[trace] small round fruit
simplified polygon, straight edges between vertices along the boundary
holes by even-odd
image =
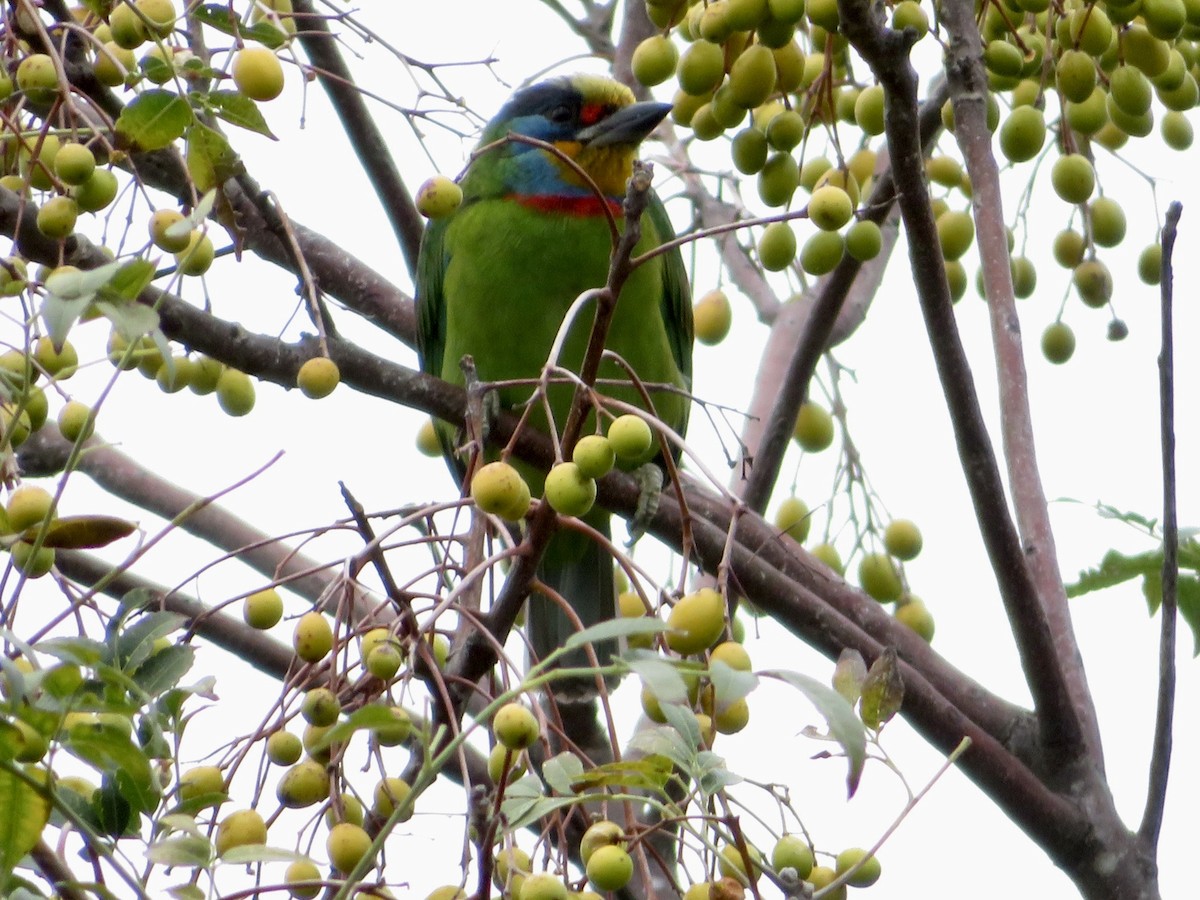
[[[231,69],[231,75],[236,86],[241,93],[253,100],[260,101],[271,101],[282,93],[285,82],[283,67],[278,58],[272,50],[261,46],[247,46],[234,54]]]
[[[192,367],[191,360],[185,356],[179,355],[171,357],[169,365],[165,364],[160,367],[155,376],[155,380],[162,391],[169,394],[176,393],[182,390],[188,385]]]
[[[611,845],[597,848],[592,854],[586,865],[587,878],[595,887],[602,891],[614,891],[622,889],[629,883],[633,873],[633,861],[627,851],[620,846]]]
[[[150,29],[159,37],[165,38],[173,32],[177,15],[172,0],[136,0],[135,6],[149,22]]]
[[[608,820],[600,820],[590,825],[583,835],[580,844],[580,855],[585,865],[589,862],[595,851],[603,847],[612,846],[625,847],[625,838],[623,829],[619,824]]]
[[[635,414],[626,414],[618,417],[608,426],[607,437],[613,448],[617,459],[622,466],[637,466],[649,460],[655,451],[654,435],[648,423],[641,417]]]
[[[1023,162],[1034,158],[1041,150],[1046,138],[1046,126],[1043,112],[1032,106],[1022,106],[1013,110],[1000,129],[1000,148],[1005,158],[1013,162]]]
[[[792,436],[803,450],[810,452],[819,452],[825,450],[832,444],[834,437],[833,419],[829,412],[817,404],[807,401],[801,404]]]
[[[1052,249],[1055,260],[1059,265],[1065,268],[1073,268],[1082,262],[1086,249],[1086,240],[1080,233],[1067,228],[1057,234],[1053,242]]]
[[[742,644],[735,640],[723,642],[712,648],[709,654],[709,663],[721,662],[737,671],[751,671],[752,667],[750,656]]]
[[[741,881],[748,878],[752,881],[757,879],[760,873],[763,860],[760,852],[753,845],[747,845],[747,853],[743,854],[737,845],[729,844],[723,847],[717,856],[718,868],[722,876],[735,878]],[[750,872],[747,873],[746,860],[749,856]]]
[[[340,371],[335,361],[323,356],[307,359],[301,366],[297,375],[297,384],[303,394],[307,397],[315,399],[321,399],[332,393],[340,381]]]
[[[154,245],[167,252],[177,253],[186,249],[189,243],[191,231],[190,223],[185,225],[185,216],[176,209],[167,208],[156,210],[152,215],[148,224],[148,231]]]
[[[730,703],[717,709],[713,718],[714,727],[718,733],[728,735],[735,734],[741,731],[748,725],[750,714],[748,703],[745,698],[740,698]]]
[[[180,777],[178,790],[180,799],[184,801],[193,800],[202,796],[223,793],[225,789],[224,776],[220,768],[212,765],[194,767],[184,772]]]
[[[785,868],[791,868],[795,870],[799,878],[806,879],[814,866],[815,860],[812,850],[806,841],[798,835],[792,834],[785,834],[777,842],[772,852],[771,860],[773,869],[778,872]]]
[[[210,269],[215,257],[215,248],[211,239],[207,234],[199,230],[194,230],[189,234],[187,246],[182,251],[175,254],[175,261],[180,273],[187,276],[196,277],[202,276]]]
[[[67,441],[74,443],[84,440],[91,436],[94,431],[94,422],[91,418],[92,409],[80,401],[70,400],[61,409],[57,418],[57,424],[60,432]]]
[[[217,380],[216,392],[219,405],[226,414],[235,417],[245,416],[254,409],[256,397],[254,385],[249,375],[236,369],[225,367]]]
[[[352,871],[368,853],[372,842],[370,835],[361,827],[347,822],[341,822],[331,828],[326,841],[326,849],[331,864],[339,871],[345,873]]]
[[[270,762],[276,765],[287,766],[293,765],[299,760],[303,750],[302,740],[296,735],[284,729],[271,734],[266,743],[266,754]]]
[[[1076,339],[1072,329],[1065,322],[1057,321],[1047,326],[1041,337],[1041,347],[1044,357],[1050,362],[1056,365],[1061,365],[1068,361],[1074,353],[1076,343]]]
[[[389,747],[398,746],[406,741],[412,732],[412,721],[406,710],[398,706],[391,706],[386,709],[390,713],[391,721],[374,727],[372,733],[375,739],[380,745]],[[390,647],[378,648],[373,653],[394,649]]]
[[[505,462],[497,461],[485,465],[478,470],[472,478],[470,490],[471,496],[478,508],[487,514],[500,515],[515,521],[523,516],[528,509],[529,489],[524,480],[514,467]],[[524,510],[519,508],[524,497]]]
[[[454,212],[461,204],[463,197],[462,189],[455,181],[444,175],[436,175],[429,178],[419,187],[415,200],[418,211],[427,218],[434,219],[442,218]]]
[[[720,343],[728,335],[732,322],[732,308],[726,293],[720,290],[713,290],[704,295],[693,307],[693,320],[696,340],[705,345],[712,346]]]
[[[767,225],[760,237],[757,247],[759,259],[763,267],[769,271],[780,271],[788,267],[795,259],[797,244],[795,233],[787,222],[774,222]]]
[[[1051,170],[1051,180],[1054,191],[1065,202],[1075,204],[1084,203],[1090,198],[1095,186],[1095,176],[1092,164],[1086,157],[1078,153],[1073,153],[1058,157]]]
[[[610,442],[605,436],[594,434],[584,436],[577,441],[572,453],[572,461],[585,478],[601,478],[611,470],[615,463],[615,452]]]
[[[524,880],[519,895],[519,900],[568,900],[570,895],[567,887],[560,876],[544,872],[531,875]]]
[[[72,344],[67,340],[57,349],[49,336],[40,338],[35,345],[34,357],[39,366],[48,374],[61,380],[71,377],[77,369],[78,363],[78,353]]]
[[[735,166],[741,174],[754,175],[761,171],[766,163],[770,146],[764,133],[756,127],[749,127],[740,131],[734,136],[730,149],[731,158]]]
[[[306,759],[290,767],[284,772],[276,786],[276,796],[280,803],[287,808],[296,809],[306,808],[327,799],[329,794],[329,777],[324,765],[312,759]]]
[[[373,799],[372,808],[376,816],[385,819],[390,818],[397,808],[405,804],[412,791],[411,786],[401,778],[395,777],[387,777],[382,779],[377,783],[373,792]],[[412,812],[411,807],[405,815],[399,821],[407,821],[411,816]]]
[[[847,254],[862,263],[878,256],[882,249],[883,242],[881,229],[875,222],[865,219],[854,223],[845,233],[845,246]]]
[[[545,481],[545,498],[552,508],[562,515],[579,517],[585,515],[593,506],[596,496],[596,485],[594,479],[584,476],[575,462],[564,462],[554,466],[547,475]]]
[[[47,102],[53,98],[58,86],[58,78],[53,59],[48,54],[34,53],[24,57],[18,65],[15,78],[18,88],[27,94],[30,98],[39,102]]]
[[[932,615],[923,601],[913,598],[898,606],[895,611],[895,618],[918,634],[927,642],[931,642],[935,632],[935,622]]]
[[[1145,246],[1139,255],[1137,266],[1139,278],[1143,283],[1151,286],[1160,284],[1161,278],[1162,256],[1162,248],[1160,244],[1156,243]]]
[[[432,458],[440,457],[442,453],[440,441],[437,434],[437,430],[432,419],[425,419],[418,430],[415,442],[417,449],[422,455]]]
[[[923,544],[923,540],[920,530],[911,520],[903,519],[896,519],[889,523],[884,532],[883,539],[885,548],[889,554],[903,561],[909,561],[915,558],[921,551]]]
[[[514,751],[510,751],[502,745],[496,744],[489,753],[488,764],[488,772],[490,779],[498,785],[505,773],[507,765],[507,779],[509,783],[517,780],[525,774],[525,766],[522,761],[523,757]]]
[[[642,85],[653,86],[663,83],[674,74],[678,60],[678,53],[675,43],[667,36],[659,34],[645,39],[634,50],[631,60],[631,69],[634,76]]]
[[[287,885],[289,895],[296,900],[314,900],[321,892],[323,888],[321,872],[315,863],[307,859],[302,859],[291,862],[285,871],[283,880]],[[314,882],[306,885],[305,882]]]
[[[801,268],[810,275],[820,276],[832,271],[842,259],[845,249],[844,239],[839,233],[828,231],[817,231],[806,240],[800,251],[799,257]]]
[[[891,558],[887,554],[874,553],[864,555],[860,561],[858,571],[859,584],[868,595],[881,602],[889,602],[898,599],[902,592],[902,584],[897,569]]]
[[[859,868],[847,879],[846,884],[856,887],[869,887],[877,881],[881,874],[881,866],[877,857],[868,855],[867,850],[860,848],[850,848],[840,852],[836,858],[836,871],[839,876],[858,864]]]
[[[689,45],[680,57],[677,70],[677,78],[681,89],[687,94],[694,96],[703,96],[716,89],[724,77],[725,55],[722,47],[707,40],[696,40]]]
[[[134,50],[146,41],[148,34],[145,23],[132,6],[125,3],[119,3],[114,5],[109,15],[109,27],[112,40],[120,47],[127,50]]]
[[[1113,281],[1108,267],[1099,259],[1089,259],[1079,264],[1073,272],[1072,281],[1080,297],[1087,306],[1094,308],[1100,308],[1106,305],[1112,297]]]
[[[813,192],[808,205],[808,209],[810,221],[819,228],[826,231],[838,230],[848,222],[853,214],[853,205],[847,193],[840,188],[829,185],[824,185]]]
[[[777,509],[774,522],[780,532],[788,534],[791,538],[799,543],[803,543],[808,536],[811,524],[810,511],[804,501],[797,497],[792,496],[785,499]]]
[[[667,620],[668,629],[666,638],[669,648],[683,656],[702,652],[716,643],[725,630],[726,605],[723,596],[713,588],[702,588],[694,593],[686,595],[678,601],[672,609]]]
[[[118,182],[114,173],[107,169],[96,169],[87,180],[73,189],[73,195],[80,210],[86,212],[97,212],[109,206],[115,198],[118,190]]]
[[[319,747],[332,726],[316,726],[308,723],[303,730],[301,741],[305,752],[316,761],[327,765],[332,757],[333,744],[327,744]]]
[[[1115,247],[1123,241],[1126,233],[1126,216],[1120,205],[1114,200],[1108,197],[1098,197],[1090,206],[1090,224],[1093,241],[1101,247]]]
[[[492,729],[497,742],[510,750],[524,750],[536,742],[540,734],[540,728],[536,716],[526,707],[520,703],[510,702],[499,709],[493,718]]]
[[[281,620],[283,612],[283,601],[278,591],[273,588],[267,588],[254,593],[246,597],[243,603],[243,617],[245,622],[254,629],[266,630],[274,626]]]
[[[813,886],[814,890],[820,890],[826,887],[836,880],[838,873],[830,866],[816,866],[810,871],[807,881]],[[822,894],[822,900],[845,900],[847,893],[847,889],[844,884],[839,887]]]
[[[301,714],[304,719],[314,725],[323,726],[331,725],[338,720],[341,710],[341,704],[336,694],[328,688],[320,687],[308,690],[301,704]]]
[[[219,824],[215,839],[216,853],[221,856],[231,849],[242,846],[266,844],[267,828],[261,815],[254,809],[245,809],[230,813]]]
[[[74,143],[69,143],[60,147],[59,151],[56,155],[54,165],[56,175],[67,185],[77,186],[86,182],[94,173],[96,166],[95,158],[90,149],[82,144]]]
[[[517,847],[512,847],[495,853],[494,880],[498,887],[509,892],[514,896],[518,896],[520,883],[531,873],[532,866],[529,854]]]
[[[966,211],[950,210],[937,217],[936,226],[943,258],[947,260],[956,260],[963,256],[970,247],[975,237],[974,220]]]
[[[761,200],[769,207],[783,207],[790,201],[796,189],[802,182],[802,175],[792,154],[787,152],[777,152],[770,156],[760,170],[757,179],[757,189]]]
[[[352,794],[344,792],[337,798],[340,811],[332,801],[327,805],[324,817],[328,828],[343,821],[362,826],[366,817],[362,804],[357,797]]]
[[[293,645],[297,656],[306,662],[315,663],[323,659],[331,652],[333,645],[333,631],[328,619],[321,613],[313,611],[303,615],[298,621],[293,636]]]
[[[404,661],[404,655],[400,648],[392,644],[385,644],[370,651],[364,659],[365,668],[371,675],[383,681],[390,681],[398,672]]]
[[[8,526],[13,533],[18,533],[41,523],[51,515],[54,503],[53,496],[47,491],[39,486],[30,484],[22,484],[11,493],[6,507]]]

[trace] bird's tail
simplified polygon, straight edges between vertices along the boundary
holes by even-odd
[[[601,544],[578,532],[560,530],[550,540],[539,571],[539,579],[566,600],[585,628],[614,617],[616,597],[612,557]],[[563,645],[578,629],[562,608],[548,597],[535,592],[529,597],[528,634],[534,659],[541,660]],[[596,678],[590,675],[555,680],[550,689],[558,703],[581,703],[594,699],[598,692]],[[580,647],[557,660],[557,669],[592,666],[586,648]],[[606,665],[619,650],[616,639],[591,644],[599,664]],[[608,538],[609,518],[606,514],[602,521],[590,522]]]

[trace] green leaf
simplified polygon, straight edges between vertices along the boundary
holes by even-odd
[[[204,191],[214,190],[230,178],[235,177],[244,171],[244,165],[223,134],[204,125],[197,123],[188,129],[187,138],[186,160],[189,171],[198,189]]]
[[[172,645],[151,655],[134,673],[134,680],[147,696],[155,697],[175,687],[183,676],[192,668],[195,652],[190,646]]]
[[[1117,585],[1134,578],[1161,571],[1163,557],[1161,549],[1128,556],[1113,550],[1108,551],[1097,568],[1081,572],[1078,581],[1066,586],[1067,597],[1072,598]]]
[[[289,37],[265,19],[251,25],[244,24],[238,17],[233,14],[228,6],[215,4],[208,4],[192,10],[189,14],[197,21],[230,36],[239,36],[275,49],[284,44]]]
[[[714,690],[714,701],[718,709],[724,709],[733,703],[748,696],[758,686],[758,678],[752,673],[734,669],[719,659],[711,663],[709,670],[709,678]]]
[[[207,866],[212,860],[214,856],[212,844],[208,839],[201,836],[177,835],[150,844],[145,851],[146,858],[153,863],[168,866],[199,867]]]
[[[71,329],[92,300],[94,295],[88,295],[75,299],[66,299],[54,293],[47,293],[43,297],[39,313],[46,327],[47,334],[56,348],[61,348]]]
[[[1200,656],[1200,579],[1187,576],[1180,576],[1178,586],[1178,606],[1180,615],[1192,630],[1193,636],[1193,657]]]
[[[68,731],[63,746],[72,754],[100,771],[111,775],[122,800],[137,812],[150,812],[158,805],[160,790],[149,760],[145,753],[120,730],[100,723],[83,723],[74,726]]]
[[[763,677],[771,677],[785,682],[801,692],[826,720],[830,734],[841,746],[846,755],[849,766],[847,781],[849,795],[853,795],[857,788],[866,759],[866,733],[863,725],[851,706],[840,694],[815,679],[801,673],[785,670],[773,670],[760,673]]]
[[[744,780],[740,775],[728,769],[724,759],[712,751],[702,751],[697,755],[698,781],[701,791],[710,796],[729,786],[740,783]]]
[[[108,281],[98,288],[107,299],[120,299],[132,301],[137,299],[153,280],[156,269],[154,264],[143,258],[139,257],[123,263]],[[143,330],[140,334],[147,333]]]
[[[148,151],[166,148],[182,136],[195,118],[188,101],[169,91],[156,89],[143,92],[124,107],[116,122],[117,136],[123,148],[135,151]]]
[[[693,753],[702,747],[702,737],[698,720],[693,710],[685,705],[673,703],[660,703],[660,707],[667,722],[680,736]]]
[[[638,759],[630,759],[602,764],[575,777],[568,786],[570,794],[609,788],[617,788],[627,791],[653,791],[661,793],[674,771],[674,765],[669,757],[657,753]]]
[[[247,97],[239,91],[213,91],[196,97],[216,116],[234,126],[277,140],[276,136],[271,131],[256,102]]]
[[[129,342],[158,331],[160,323],[160,318],[156,310],[143,304],[128,302],[114,303],[100,300],[96,302],[96,309],[111,322],[114,329]]]
[[[832,687],[851,705],[856,704],[861,696],[862,686],[867,674],[867,668],[864,660],[860,652],[851,648],[844,648],[839,657],[832,678]]]
[[[177,613],[159,610],[143,613],[130,625],[118,634],[115,640],[109,639],[113,649],[112,661],[118,666],[130,671],[134,670],[154,652],[154,643],[159,637],[164,637],[178,630],[186,620],[185,616]]]
[[[18,770],[6,765],[0,769],[0,810],[5,811],[0,817],[0,884],[7,882],[14,869],[21,859],[36,846],[44,829],[49,821],[51,806],[50,798],[44,789],[38,789],[19,774]],[[24,773],[44,785],[47,777],[46,771],[26,766]]]
[[[74,549],[88,549],[102,547],[128,536],[136,530],[135,524],[119,518],[99,515],[84,515],[80,516],[68,516],[53,520],[46,529],[42,542],[44,547]],[[26,531],[23,537],[28,540],[34,539],[41,526],[37,526]]]
[[[291,862],[298,858],[298,854],[293,851],[261,845],[244,845],[227,850],[220,858],[221,863],[233,865],[243,865],[247,863],[268,862]]]
[[[899,670],[897,653],[894,648],[888,646],[872,664],[864,681],[859,705],[860,715],[865,725],[874,730],[878,730],[899,712],[902,705],[904,693],[904,682]]]
[[[623,657],[632,672],[639,676],[647,688],[661,704],[674,703],[672,704],[686,703],[688,699],[687,685],[677,663],[650,651],[640,650],[631,650]]]
[[[88,638],[72,637],[54,638],[40,642],[36,646],[37,652],[46,654],[63,661],[85,666],[95,665],[106,657],[107,649],[105,645],[99,642]]]
[[[190,883],[186,883],[176,886],[167,888],[166,893],[175,900],[206,900],[207,896],[206,892],[196,884]]]
[[[362,730],[373,730],[379,728],[394,727],[397,721],[396,716],[389,707],[379,704],[368,704],[355,711],[343,721],[335,725],[326,732],[321,737],[313,746],[311,752],[318,752],[334,744],[348,741],[355,732]]]
[[[578,632],[573,633],[563,644],[563,650],[568,651],[593,643],[599,643],[606,640],[642,635],[663,633],[666,629],[666,624],[652,616],[635,616],[609,619]]]
[[[563,752],[547,760],[543,765],[542,776],[548,786],[560,795],[570,796],[576,794],[577,790],[573,785],[584,773],[582,761],[575,754],[568,752]]]
[[[531,775],[527,775],[507,787],[501,806],[501,812],[507,821],[508,828],[516,831],[536,822],[559,809],[577,804],[579,799],[572,797],[547,797],[543,794],[541,780]]]

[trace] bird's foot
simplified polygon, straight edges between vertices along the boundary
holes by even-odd
[[[639,485],[639,495],[637,509],[629,524],[630,539],[627,545],[632,546],[645,532],[651,520],[657,512],[664,482],[663,470],[656,463],[651,462],[643,465],[632,472]]]

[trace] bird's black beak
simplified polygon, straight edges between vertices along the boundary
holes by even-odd
[[[667,115],[672,110],[672,103],[640,102],[624,107],[592,125],[580,129],[575,136],[576,140],[591,147],[602,147],[620,145],[636,145],[642,142]]]

